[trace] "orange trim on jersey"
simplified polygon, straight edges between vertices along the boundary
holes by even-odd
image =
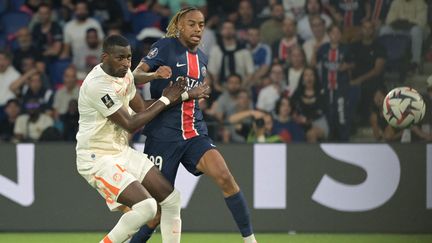
[[[106,188],[108,188],[110,192],[117,196],[119,193],[120,189],[110,184],[104,179],[101,177],[94,176],[96,177],[94,178],[102,182]]]
[[[126,171],[126,169],[122,166],[118,164],[115,164],[116,166],[122,173]]]
[[[108,236],[108,235],[103,238],[103,243],[113,243],[109,237]]]

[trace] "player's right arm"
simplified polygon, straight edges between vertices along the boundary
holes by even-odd
[[[123,106],[112,114],[107,117],[110,120],[120,126],[124,129],[130,133],[134,133],[141,128],[155,117],[170,103],[175,101],[179,99],[180,95],[185,91],[185,82],[176,82],[175,84],[171,84],[163,90],[162,97],[156,101],[144,111],[131,116],[127,110],[125,106]],[[163,100],[165,96],[169,101],[169,103]]]

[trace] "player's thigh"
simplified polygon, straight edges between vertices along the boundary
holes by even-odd
[[[145,148],[144,152],[148,157],[159,169],[163,175],[171,184],[173,187],[175,180],[180,161],[180,159],[184,153],[185,149],[184,150],[185,143],[184,141],[174,142],[156,142],[148,138],[145,144]]]
[[[136,203],[148,197],[150,195],[141,188],[134,189],[136,184],[140,185],[135,176],[128,171],[119,163],[117,163],[118,159],[111,156],[105,156],[98,161],[91,176],[89,182],[105,199],[109,208],[113,210],[120,206],[119,203],[127,206],[131,206]],[[130,190],[136,194],[132,197],[128,197]]]
[[[183,155],[180,160],[184,167],[192,174],[196,176],[200,175],[206,171],[199,170],[198,165],[203,158],[206,153],[211,150],[215,150],[216,152],[215,146],[210,138],[206,136],[200,136],[191,139],[187,141],[187,146],[185,147],[185,151]],[[222,156],[219,157],[223,160],[218,160],[224,163]]]
[[[218,178],[222,176],[230,176],[230,172],[228,167],[224,159],[218,150],[214,149],[211,149],[206,151],[199,161],[196,167],[198,170],[207,175],[213,178]]]

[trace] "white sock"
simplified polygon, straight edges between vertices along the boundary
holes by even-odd
[[[257,243],[256,239],[255,238],[254,234],[251,235],[243,238],[245,243]]]
[[[138,231],[140,227],[155,217],[157,210],[157,203],[155,199],[149,198],[133,205],[131,210],[122,215],[118,222],[114,227],[104,238],[100,243],[122,243],[129,239],[132,235]]]
[[[175,189],[165,200],[160,203],[161,209],[161,225],[162,243],[180,243],[181,233],[181,219],[180,215],[181,205],[180,193]]]

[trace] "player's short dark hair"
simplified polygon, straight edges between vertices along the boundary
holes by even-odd
[[[113,47],[117,46],[126,47],[130,45],[128,40],[124,37],[120,35],[111,35],[107,37],[106,37],[103,43],[103,52],[109,53],[111,52]]]

